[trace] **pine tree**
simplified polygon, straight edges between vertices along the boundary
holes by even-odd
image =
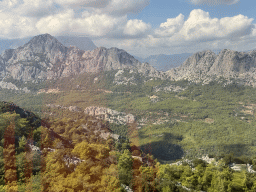
[[[126,149],[123,154],[119,157],[118,163],[119,177],[120,182],[128,186],[129,185],[130,185],[132,178],[132,173],[133,159],[132,159],[130,151]]]

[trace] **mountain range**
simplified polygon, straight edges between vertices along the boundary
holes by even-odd
[[[7,49],[1,54],[0,61],[0,79],[10,78],[21,81],[34,81],[50,79],[55,79],[61,77],[65,77],[80,74],[87,72],[96,72],[113,70],[124,69],[136,69],[137,71],[147,75],[161,77],[160,73],[148,64],[146,63],[141,63],[133,57],[123,50],[115,48],[108,49],[101,47],[97,48],[92,51],[85,51],[75,47],[67,47],[62,44],[55,38],[48,34],[40,35],[33,38],[26,44],[15,49]]]
[[[231,50],[225,49],[218,54],[216,54],[209,50],[196,53],[190,57],[180,66],[167,71],[167,75],[173,80],[179,80],[186,79],[191,81],[195,81],[197,82],[202,81],[206,83],[210,81],[218,79],[222,77],[229,80],[234,79],[239,81],[244,84],[249,85],[255,86],[256,55],[256,50],[248,52],[239,52]]]
[[[255,87],[256,51],[240,52],[224,49],[217,54],[209,50],[196,53],[187,58],[182,65],[167,71],[159,71],[146,62],[141,62],[124,50],[116,48],[107,48],[101,47],[86,51],[73,46],[65,46],[56,38],[48,34],[44,34],[33,37],[25,44],[15,49],[7,49],[0,56],[0,99],[6,101],[12,101],[23,108],[33,111],[39,115],[53,118],[61,116],[66,111],[73,115],[78,113],[91,115],[109,122],[109,127],[115,134],[125,136],[129,135],[142,149],[146,150],[151,147],[153,155],[163,161],[175,160],[185,156],[192,156],[199,155],[198,148],[204,149],[206,154],[219,150],[219,154],[233,150],[239,155],[250,155],[254,149],[255,141],[255,136],[253,131],[255,122],[253,113],[256,109]],[[235,139],[230,140],[230,134],[244,145],[238,146]],[[231,82],[238,83],[251,86],[237,86]],[[224,84],[216,81],[224,81]],[[244,134],[244,138],[239,137]]]
[[[116,77],[122,76],[122,70],[127,70],[131,73],[137,73],[148,78],[155,78],[175,80],[175,81],[185,79],[190,81],[208,83],[213,80],[217,80],[221,77],[230,81],[236,80],[243,84],[255,86],[256,82],[255,76],[256,70],[256,50],[248,52],[240,52],[224,49],[217,54],[209,50],[196,53],[186,59],[182,65],[171,69],[165,72],[157,70],[147,62],[140,62],[124,50],[116,48],[109,48],[99,47],[92,50],[85,51],[74,46],[65,46],[56,38],[48,34],[42,34],[34,37],[25,44],[15,49],[6,49],[0,56],[0,87],[5,88],[17,89],[11,84],[14,80],[24,82],[30,81],[35,82],[43,81],[49,79],[57,79],[63,77],[67,77],[74,76],[85,73],[97,73],[105,71],[116,71]],[[162,55],[160,56],[154,56],[144,59],[149,61],[166,60],[171,61],[179,55],[168,56]],[[178,61],[184,60],[190,54],[182,54]],[[65,37],[59,38],[67,43],[69,40]],[[173,66],[178,65],[176,62]],[[86,47],[85,43],[83,46]]]

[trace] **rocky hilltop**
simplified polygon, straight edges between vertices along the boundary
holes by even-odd
[[[111,48],[109,49],[102,47],[97,48],[91,51],[85,51],[81,50],[76,47],[66,47],[62,44],[54,37],[48,34],[43,34],[33,38],[26,44],[16,49],[9,49],[3,52],[0,57],[0,79],[10,78],[24,82],[29,81],[34,81],[50,79],[56,79],[58,78],[81,74],[87,72],[96,72],[113,70],[130,69],[137,70],[137,72],[153,77],[160,77],[163,75],[147,63],[141,63],[132,56],[123,50],[115,48]]]
[[[192,81],[199,81],[208,82],[217,78],[222,77],[229,79],[235,79],[242,80],[246,84],[256,86],[256,72],[255,74],[256,68],[256,51],[246,52],[240,52],[224,49],[217,55],[213,52],[208,50],[206,51],[199,52],[195,54],[190,57],[184,62],[182,66],[167,71],[167,73],[172,80],[177,80],[186,79]]]
[[[209,50],[196,53],[188,58],[181,66],[172,69],[166,72],[160,72],[146,62],[142,63],[126,52],[122,49],[114,48],[109,49],[102,47],[97,48],[91,51],[85,51],[73,46],[66,47],[54,37],[48,34],[42,34],[34,37],[26,44],[15,49],[9,49],[4,51],[0,56],[0,87],[9,89],[20,90],[22,89],[12,84],[15,81],[27,82],[29,81],[34,82],[43,81],[49,79],[58,79],[62,77],[74,76],[85,73],[97,73],[103,71],[117,70],[114,81],[117,84],[136,84],[136,74],[139,73],[145,77],[150,78],[155,77],[163,79],[168,77],[172,80],[179,80],[186,79],[192,81],[205,83],[223,77],[227,79],[237,79],[244,84],[256,86],[256,50],[249,52],[240,52],[224,49],[218,55]]]
[[[135,121],[135,117],[131,114],[127,114],[123,112],[119,112],[115,110],[113,110],[109,108],[93,106],[89,106],[91,107],[87,107],[84,111],[85,114],[88,114],[92,116],[96,116],[97,117],[108,121],[111,123],[123,124],[130,123],[134,123]]]

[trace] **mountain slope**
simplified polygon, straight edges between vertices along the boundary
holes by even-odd
[[[176,80],[186,79],[192,81],[196,81],[196,82],[200,81],[207,82],[215,79],[221,77],[228,79],[236,79],[245,83],[246,84],[255,86],[256,84],[255,72],[256,68],[256,51],[251,51],[247,53],[245,52],[240,52],[224,49],[217,55],[213,52],[208,50],[196,53],[190,57],[179,67],[172,69],[167,72],[171,79]]]
[[[105,49],[107,48],[99,47],[92,51],[85,51],[81,50],[76,47],[66,47],[55,38],[48,34],[40,35],[33,38],[27,43],[19,48],[6,50],[0,57],[0,79],[9,78],[25,82],[26,81],[34,81],[50,79],[56,79],[62,77],[66,77],[81,74],[87,72],[91,72],[95,73],[103,71],[127,69],[132,69],[151,77],[161,77],[162,75],[150,65],[146,63],[141,63],[133,57],[123,50],[115,48]]]

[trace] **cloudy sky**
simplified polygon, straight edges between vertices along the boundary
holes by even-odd
[[[255,17],[256,0],[155,0],[0,0],[0,38],[16,39],[46,33],[56,36],[60,35],[81,36],[85,36],[90,37],[97,46],[112,47],[116,47],[124,49],[134,55],[144,57],[155,54],[193,53],[199,51],[207,49],[213,49],[217,50],[225,48],[241,51],[256,49],[256,24]]]

